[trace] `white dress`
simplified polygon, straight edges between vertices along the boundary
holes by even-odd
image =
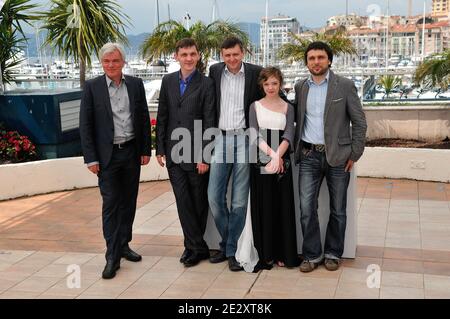
[[[254,268],[257,264],[259,260],[258,253],[254,245],[250,204],[250,195],[249,193],[245,225],[237,244],[237,249],[235,257],[246,272],[253,272]],[[261,128],[276,129],[284,129],[286,122],[286,118],[284,114],[269,110],[263,106],[259,102],[255,102],[255,107],[258,123]]]

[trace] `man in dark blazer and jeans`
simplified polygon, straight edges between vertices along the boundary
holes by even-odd
[[[183,231],[185,249],[180,259],[186,268],[197,265],[200,261],[209,257],[209,249],[203,238],[206,229],[208,209],[207,190],[209,165],[206,163],[210,160],[203,157],[203,150],[207,141],[202,138],[205,130],[214,127],[215,117],[214,91],[213,82],[196,69],[200,57],[196,42],[188,37],[177,42],[175,50],[175,58],[180,64],[180,70],[169,74],[163,77],[159,99],[156,132],[157,137],[156,146],[157,162],[162,166],[167,165],[168,172],[175,196],[179,218]],[[179,133],[184,136],[179,140]]]
[[[125,54],[122,46],[116,43],[107,43],[100,49],[99,56],[105,75],[90,80],[85,83],[80,109],[80,127],[81,143],[85,162],[91,172],[98,176],[100,190],[103,200],[102,210],[103,226],[103,232],[107,247],[106,254],[106,265],[102,274],[103,279],[113,278],[120,267],[120,261],[121,257],[134,262],[139,261],[143,258],[129,247],[129,243],[132,239],[132,227],[135,215],[140,175],[140,165],[147,165],[150,159],[151,151],[149,114],[142,80],[134,77],[123,75],[122,71],[125,61]]]
[[[225,40],[221,47],[221,54],[224,62],[211,66],[208,76],[214,80],[216,92],[216,110],[217,116],[216,125],[221,131],[222,135],[216,138],[214,152],[211,162],[211,169],[208,190],[208,198],[213,217],[221,238],[220,251],[209,259],[211,263],[218,263],[227,260],[231,271],[238,271],[243,269],[236,260],[235,255],[237,248],[237,243],[245,224],[249,192],[250,176],[249,151],[249,137],[244,130],[249,127],[249,107],[253,102],[262,98],[263,94],[258,85],[258,76],[263,68],[259,66],[243,62],[244,50],[242,41],[234,36]],[[226,196],[230,176],[233,176],[231,195],[231,209],[228,209]]]

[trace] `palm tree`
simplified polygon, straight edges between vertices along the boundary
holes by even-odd
[[[279,58],[290,62],[297,61],[304,61],[304,54],[309,44],[316,41],[321,41],[326,43],[330,46],[332,50],[335,55],[346,54],[356,54],[356,50],[351,39],[348,38],[343,30],[339,30],[333,33],[328,32],[320,33],[316,33],[310,38],[303,38],[296,34],[290,32],[290,36],[294,39],[294,43],[286,43],[279,49],[278,54]]]
[[[379,80],[379,84],[384,88],[385,92],[385,97],[389,99],[389,94],[396,88],[400,86],[401,86],[402,82],[401,78],[396,76],[390,75],[383,75]]]
[[[22,23],[30,24],[32,20],[36,20],[38,16],[30,14],[30,10],[34,9],[38,6],[35,4],[31,4],[29,0],[6,0],[0,12],[0,85],[4,83],[9,83],[12,81],[11,72],[13,68],[20,64],[23,60],[18,55],[27,40],[24,32],[22,28]]]
[[[447,50],[442,53],[435,54],[430,57],[424,61],[420,63],[416,70],[414,79],[417,84],[423,84],[427,86],[435,87],[436,85],[440,86],[442,90],[446,91],[449,85],[450,73],[450,50]]]
[[[80,86],[83,88],[85,81],[86,66],[91,66],[91,56],[95,53],[106,43],[111,41],[127,43],[127,39],[124,32],[126,24],[130,21],[129,17],[121,12],[121,6],[114,0],[51,0],[51,7],[49,11],[41,14],[45,22],[42,28],[48,31],[44,45],[52,46],[54,51],[66,58],[72,57],[79,62],[80,70]]]
[[[181,23],[173,20],[169,20],[158,25],[155,29],[153,33],[148,36],[141,46],[141,54],[148,62],[164,54],[169,54],[173,53],[177,41],[188,37],[195,40],[199,49],[200,57],[197,67],[201,72],[205,72],[208,60],[211,56],[213,50],[219,50],[224,39],[230,36],[235,36],[241,39],[247,48],[249,41],[248,36],[245,32],[241,31],[237,25],[224,21],[217,20],[207,25],[200,21],[195,23],[188,29]]]

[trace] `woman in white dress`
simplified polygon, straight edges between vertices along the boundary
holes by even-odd
[[[297,252],[295,213],[292,173],[290,163],[290,152],[293,147],[294,133],[294,107],[282,99],[279,94],[283,80],[281,71],[273,67],[269,67],[262,70],[259,79],[259,83],[262,87],[265,94],[264,98],[253,103],[250,107],[250,127],[259,133],[257,143],[259,150],[256,164],[251,164],[250,200],[253,241],[259,257],[259,262],[255,269],[270,269],[275,262],[278,266],[296,267],[300,264]]]

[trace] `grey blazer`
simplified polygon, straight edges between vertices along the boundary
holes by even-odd
[[[157,116],[156,137],[156,155],[165,155],[167,167],[169,168],[176,163],[179,163],[182,169],[186,171],[194,171],[196,168],[196,164],[200,159],[204,162],[209,162],[210,158],[201,158],[201,154],[194,154],[194,150],[203,151],[202,146],[197,150],[194,146],[194,138],[191,139],[191,159],[187,162],[183,162],[177,151],[172,154],[172,150],[180,141],[171,139],[172,132],[178,128],[186,128],[190,133],[191,137],[202,137],[205,130],[214,127],[216,116],[215,108],[214,85],[213,81],[209,78],[197,71],[182,96],[180,94],[179,71],[165,75],[162,80]],[[194,120],[202,120],[202,132],[194,132]],[[202,139],[202,144],[203,148],[207,145],[209,141]]]
[[[331,166],[338,166],[346,163],[347,160],[357,161],[362,155],[364,150],[367,125],[365,115],[354,83],[348,79],[335,74],[330,70],[330,72],[324,116],[324,127],[325,149],[327,161]],[[309,87],[306,78],[295,85],[295,101],[297,124],[295,140],[295,162],[298,163],[301,161],[302,140],[301,140],[303,129]]]

